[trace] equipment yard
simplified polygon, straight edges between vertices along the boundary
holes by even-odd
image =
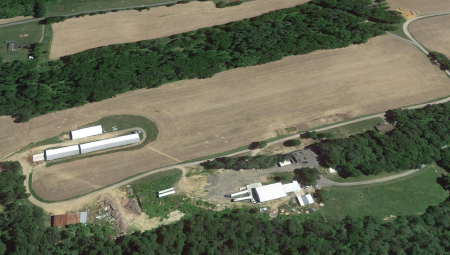
[[[414,47],[388,36],[373,38],[365,45],[354,45],[344,49],[320,51],[308,55],[288,57],[280,61],[263,65],[232,70],[221,73],[210,79],[180,81],[155,89],[141,90],[119,95],[112,99],[38,117],[26,123],[15,124],[10,117],[0,117],[1,128],[2,155],[7,155],[25,146],[31,141],[40,141],[97,120],[105,116],[130,113],[143,116],[155,122],[160,132],[157,140],[144,148],[82,159],[49,167],[37,166],[33,175],[33,188],[38,195],[47,200],[60,200],[83,194],[123,179],[129,176],[159,167],[203,156],[222,152],[246,145],[250,142],[275,137],[275,130],[287,126],[297,126],[299,130],[342,120],[361,115],[379,112],[394,108],[428,101],[450,93],[450,85],[444,73],[437,67],[429,64],[429,59]],[[327,75],[322,74],[326,68]]]
[[[232,8],[217,9],[212,1],[192,2],[188,4],[180,4],[169,7],[162,6],[139,12],[135,10],[107,13],[108,14],[69,19],[61,23],[57,23],[52,25],[54,33],[50,55],[50,59],[55,59],[89,49],[113,44],[133,42],[169,36],[174,34],[186,32],[205,27],[209,27],[256,16],[272,11],[284,8],[292,7],[296,5],[308,2],[308,0],[286,0],[280,1],[262,0],[248,2]]]
[[[419,42],[430,51],[436,51],[446,55],[450,57],[450,26],[449,28],[450,20],[450,15],[444,15],[435,17],[427,18],[413,22],[409,27],[410,31]]]

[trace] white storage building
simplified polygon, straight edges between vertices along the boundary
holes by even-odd
[[[283,183],[283,187],[286,193],[298,191],[301,189],[300,186],[297,181],[293,181],[292,183],[284,184]]]
[[[82,144],[80,144],[80,150],[81,154],[107,149],[131,144],[138,143],[140,142],[140,139],[139,134],[131,134],[129,135],[121,136],[113,138]]]
[[[314,200],[311,195],[312,194],[309,194],[305,195],[297,196],[297,199],[301,207],[302,206],[312,204],[314,203]]]
[[[45,151],[45,158],[47,161],[61,158],[71,156],[80,154],[80,150],[79,145],[71,145],[73,146],[69,146],[55,149],[49,149]]]
[[[253,189],[253,196],[256,201],[256,202],[260,203],[276,199],[287,196],[286,192],[281,183],[273,183],[275,184],[264,185],[266,186],[257,187]]]
[[[103,130],[101,125],[97,125],[97,126],[90,127],[72,131],[71,132],[70,131],[72,140],[83,138],[96,135],[99,135],[103,133]]]

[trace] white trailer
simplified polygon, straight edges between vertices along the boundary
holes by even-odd
[[[244,200],[248,200],[254,198],[251,196],[246,196],[248,197],[244,197],[233,199],[232,198],[232,202],[235,202]]]
[[[176,190],[171,190],[173,191],[166,192],[158,195],[159,198],[169,195],[177,193],[174,191]]]
[[[174,190],[173,186],[172,188],[166,189],[158,192],[158,194],[160,194],[168,192]]]
[[[245,191],[241,191],[236,193],[231,194],[231,197],[240,196],[238,195],[248,194],[248,190],[243,190]]]

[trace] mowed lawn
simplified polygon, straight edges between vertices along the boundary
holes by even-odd
[[[88,0],[90,1],[82,0],[61,0],[56,3],[51,3],[48,5],[47,12],[46,16],[50,16],[66,14],[88,11],[98,10],[103,9],[116,8],[132,6],[145,5],[172,1],[170,0]]]
[[[39,25],[38,22],[31,22],[29,23],[12,26],[0,28],[0,57],[4,58],[4,62],[8,62],[16,60],[26,60],[28,56],[29,50],[23,49],[20,51],[7,51],[8,44],[3,41],[14,41],[17,43],[25,44],[30,43],[34,43],[39,41],[42,35],[42,25]]]
[[[370,130],[376,131],[374,127],[379,124],[384,122],[384,120],[380,118],[373,118],[371,119],[370,119],[354,123],[331,129],[325,131],[323,131],[327,133],[330,132],[334,134],[335,138],[342,138],[347,137]]]
[[[435,180],[442,175],[443,170],[434,165],[424,167],[420,172],[399,179],[377,184],[345,187],[334,187],[326,188],[329,192],[329,197],[322,208],[323,215],[327,219],[339,219],[349,215],[358,217],[371,216],[381,219],[392,215],[397,216],[401,215],[423,213],[428,206],[436,205],[445,200],[448,196],[448,192],[443,189]]]

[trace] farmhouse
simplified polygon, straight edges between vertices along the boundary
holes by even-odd
[[[80,153],[83,154],[96,151],[107,149],[111,148],[130,144],[139,143],[140,139],[139,134],[135,133],[135,134],[126,135],[108,139],[97,141],[80,145]]]
[[[52,227],[56,227],[70,225],[68,224],[86,223],[87,221],[87,212],[80,212],[76,213],[60,215],[56,215],[52,216],[51,221],[51,223]]]
[[[79,145],[71,145],[73,146],[69,146],[55,149],[49,149],[45,151],[45,159],[48,161],[70,156],[76,155],[80,154],[80,150]]]
[[[87,137],[97,135],[99,135],[103,133],[103,130],[101,125],[97,125],[97,126],[90,127],[72,131],[70,133],[72,141],[73,140]]]
[[[301,207],[302,206],[312,204],[314,203],[314,200],[311,195],[312,194],[309,194],[305,195],[297,196],[297,199]]]
[[[376,126],[375,125],[375,129],[379,132],[385,132],[395,129],[395,126],[389,123],[382,123],[380,124]]]

